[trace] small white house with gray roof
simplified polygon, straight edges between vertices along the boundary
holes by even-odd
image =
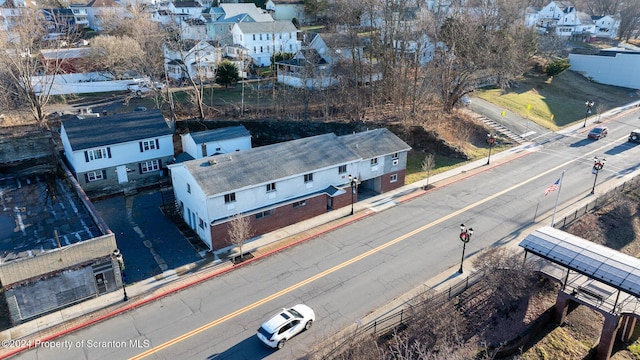
[[[186,222],[213,251],[228,246],[228,223],[237,213],[249,217],[254,236],[269,232],[350,204],[352,199],[350,176],[358,179],[360,188],[378,192],[385,192],[404,185],[407,154],[411,147],[387,129],[378,129],[344,136],[326,134],[260,147],[238,152],[217,155],[169,165],[176,200]],[[357,201],[357,190],[352,198]]]
[[[192,159],[198,159],[208,156],[234,152],[251,149],[251,135],[243,125],[183,134],[181,135],[183,151],[191,156]]]
[[[123,191],[127,189],[144,187],[158,182],[167,163],[173,160],[174,150],[172,138],[174,132],[159,110],[155,110],[84,119],[75,118],[63,121],[61,127],[61,140],[63,145],[65,158],[78,182],[85,191],[92,194],[110,193]]]

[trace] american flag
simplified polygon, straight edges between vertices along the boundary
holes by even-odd
[[[556,181],[545,190],[545,196],[546,196],[550,193],[557,190],[561,180],[559,177]]]

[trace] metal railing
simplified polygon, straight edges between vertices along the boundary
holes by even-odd
[[[392,312],[377,318],[363,325],[359,325],[353,333],[346,336],[344,340],[338,344],[328,352],[322,356],[322,359],[327,360],[334,358],[344,351],[346,346],[365,335],[378,336],[405,325],[415,316],[414,308],[424,305],[427,303],[435,307],[443,304],[461,294],[475,284],[479,282],[484,275],[484,271],[479,271],[473,273],[442,291],[436,292],[430,296],[424,293],[406,301],[404,305]]]

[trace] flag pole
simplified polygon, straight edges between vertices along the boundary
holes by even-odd
[[[555,217],[557,209],[559,198],[560,193],[563,181],[563,179],[565,171],[563,169],[562,175],[561,173],[560,183],[558,187],[557,195],[554,208],[553,214],[552,216],[551,227],[554,227],[555,221]]]

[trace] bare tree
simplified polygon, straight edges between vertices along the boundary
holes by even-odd
[[[99,35],[93,39],[89,54],[84,62],[87,69],[108,72],[118,79],[122,78],[127,72],[135,72],[138,76],[137,70],[140,64],[144,63],[144,52],[139,43],[133,38],[126,36]]]
[[[237,213],[229,223],[228,230],[228,238],[230,243],[239,247],[240,259],[244,258],[243,257],[243,252],[242,248],[244,244],[247,240],[251,238],[252,234],[251,222],[249,218]]]
[[[20,21],[15,23],[9,31],[0,32],[0,75],[0,88],[5,104],[17,109],[26,109],[38,125],[43,128],[47,128],[45,108],[51,99],[51,90],[56,76],[64,71],[65,67],[69,66],[69,60],[57,55],[59,50],[67,44],[74,42],[73,33],[55,41],[45,42],[49,24],[38,9],[21,8],[22,16]],[[47,45],[50,54],[55,56],[44,62],[39,58],[42,47]]]
[[[435,158],[433,154],[426,154],[421,164],[421,168],[422,170],[427,172],[427,181],[425,186],[425,190],[429,188],[429,182],[430,172],[435,166]]]
[[[625,39],[627,42],[635,34],[640,30],[640,1],[636,0],[634,1],[626,1],[622,4],[619,15],[620,19],[620,23],[618,35],[618,39]]]

